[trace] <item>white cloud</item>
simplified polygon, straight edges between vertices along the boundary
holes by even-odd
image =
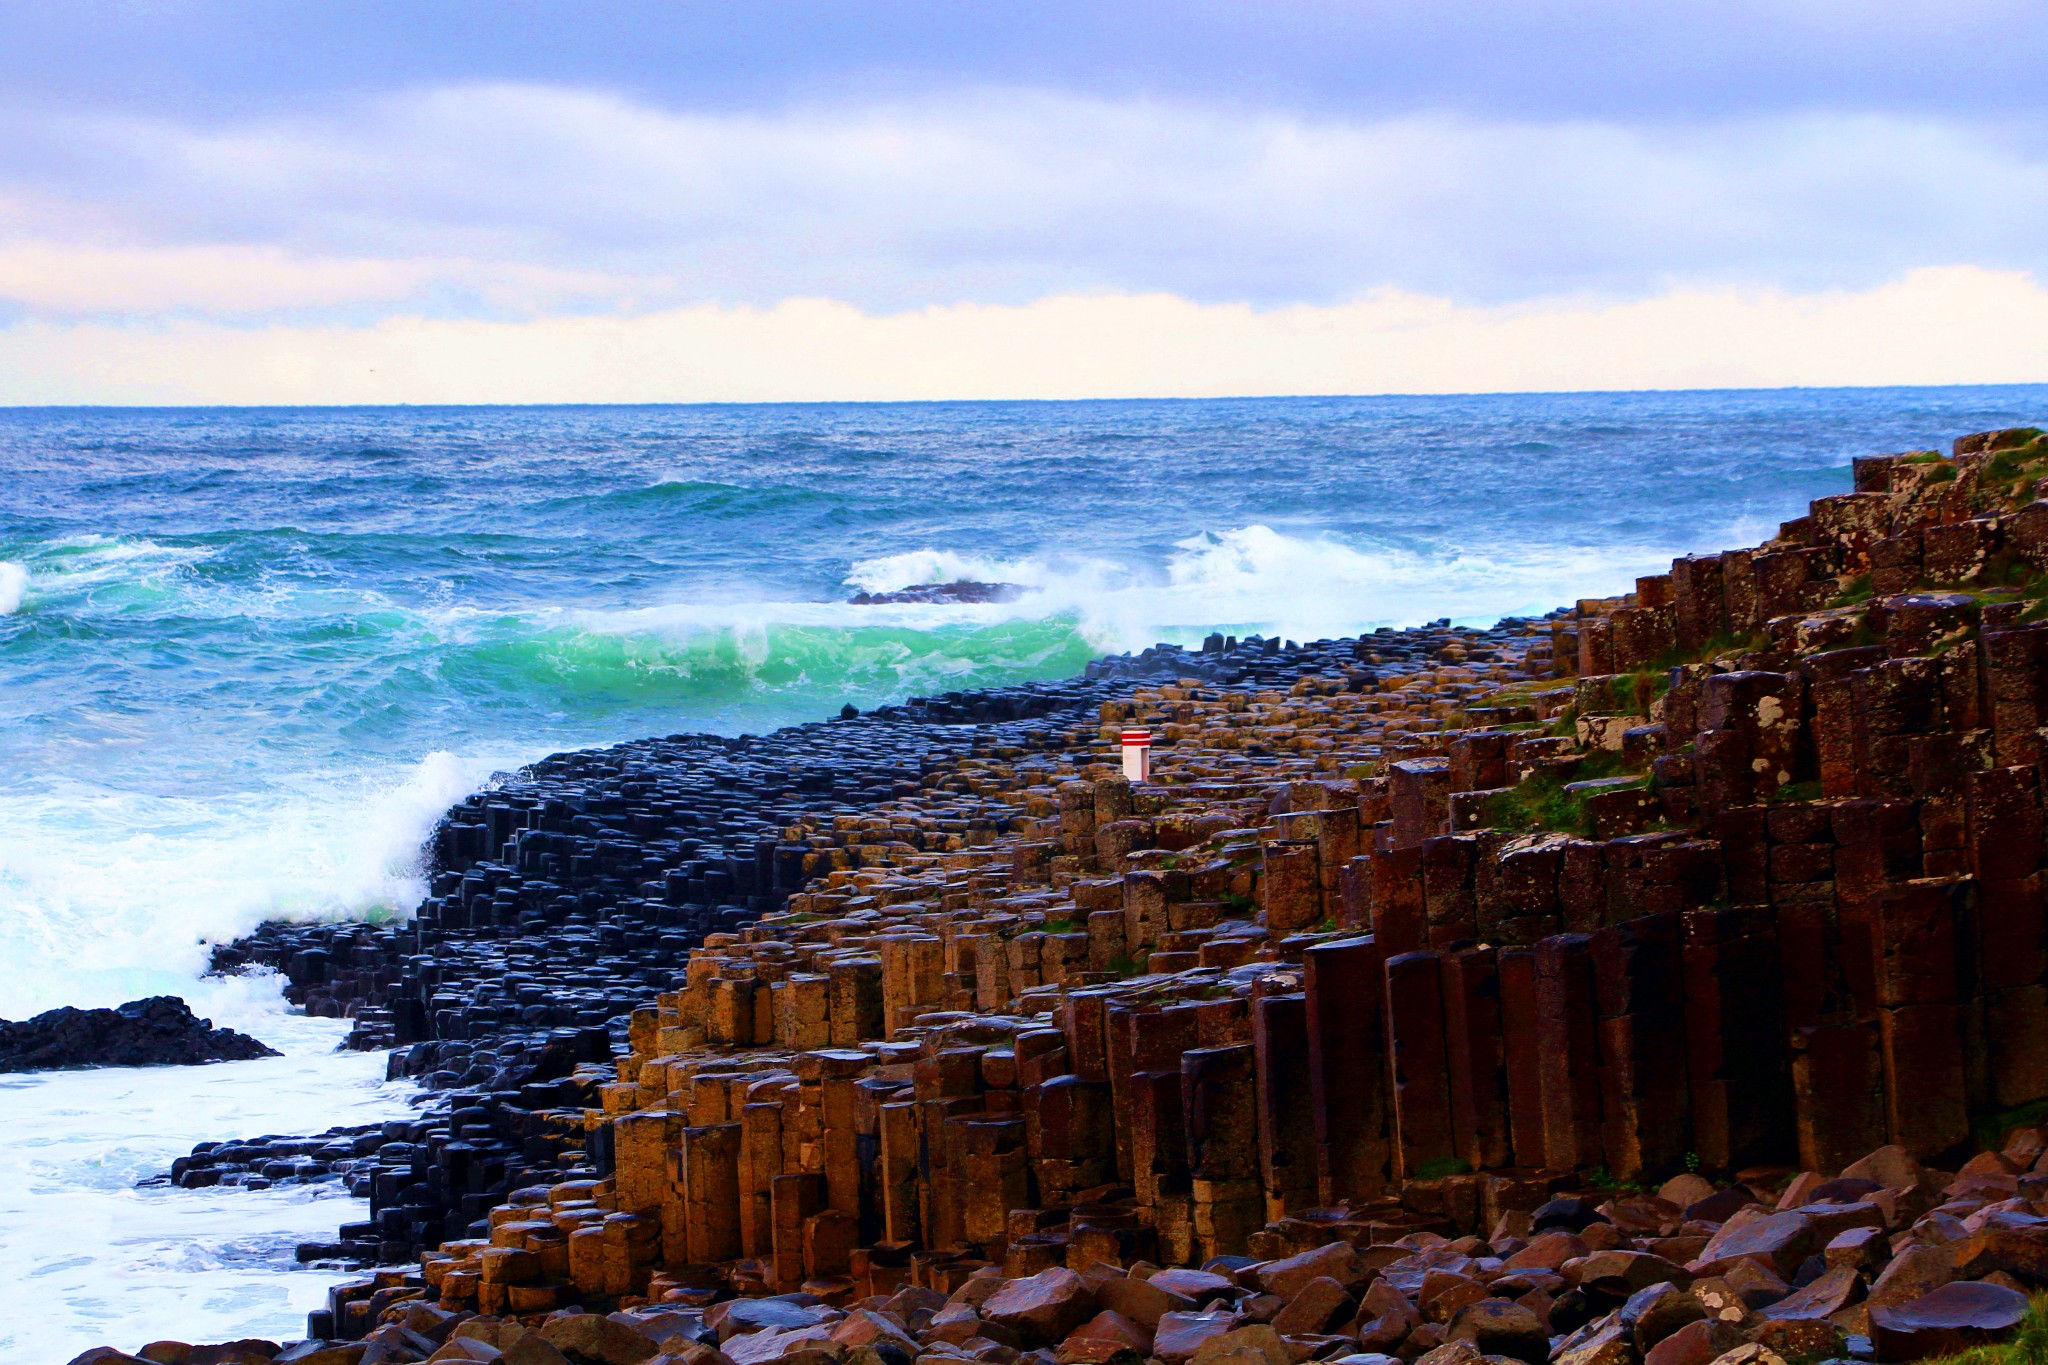
[[[1562,300],[1482,308],[1390,289],[1335,306],[1204,305],[1169,295],[1054,296],[1020,306],[965,304],[873,315],[845,303],[808,299],[762,308],[703,305],[634,317],[545,318],[521,322],[396,317],[366,327],[25,321],[0,330],[0,403],[483,403],[1106,397],[2048,381],[2048,290],[2024,274],[1954,267],[1920,270],[1877,288],[1801,295],[1775,291],[1681,290],[1623,304]]]
[[[31,239],[0,244],[0,299],[41,314],[126,314],[193,313],[227,316],[411,304],[437,293],[454,293],[471,302],[516,315],[566,305],[630,308],[645,306],[651,295],[672,292],[672,283],[658,278],[619,277],[509,261],[487,262],[425,258],[391,259],[306,256],[273,246],[243,245],[107,247]]]
[[[701,302],[770,304],[810,294],[891,310],[952,301],[1023,303],[1058,293],[1167,293],[1207,301],[1334,303],[1383,286],[1488,303],[1587,291],[1627,299],[1686,285],[1864,288],[1917,267],[1954,261],[2048,273],[2048,155],[1993,122],[1834,111],[1656,124],[1508,121],[1426,114],[1353,121],[1253,109],[1004,89],[764,113],[680,113],[593,90],[480,84],[381,97],[331,112],[203,127],[138,119],[12,118],[0,143],[0,190],[18,206],[0,228],[23,251],[58,242],[124,252],[203,246],[282,251],[310,276],[265,292],[165,257],[164,273],[193,275],[191,288],[132,286],[133,308],[232,312],[382,303],[408,270],[407,312],[512,317],[561,305],[662,307]],[[67,285],[63,262],[44,291],[0,290],[37,310],[125,306],[112,285]]]

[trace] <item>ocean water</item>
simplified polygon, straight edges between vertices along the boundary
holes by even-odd
[[[1167,402],[555,408],[15,410],[0,413],[0,1017],[195,991],[207,947],[268,917],[402,915],[420,893],[416,850],[439,810],[496,772],[558,749],[681,730],[754,731],[920,692],[1067,675],[1097,654],[1222,630],[1312,638],[1445,617],[1477,623],[1624,590],[1676,554],[1758,542],[1815,496],[1845,490],[1852,456],[1935,445],[1970,430],[2048,420],[2048,386],[2031,387]],[[5,1358],[63,1360],[89,1337],[135,1348],[144,1302],[187,1337],[277,1330],[323,1282],[289,1267],[289,1242],[351,1217],[341,1206],[219,1192],[128,1192],[133,1175],[203,1138],[327,1126],[340,1109],[398,1101],[368,1094],[377,1058],[327,1058],[317,1021],[289,1020],[255,982],[231,1003],[295,1056],[162,1077],[63,1076],[1,1088],[0,1251],[0,1292],[62,1307],[51,1336]],[[986,606],[851,606],[850,594],[961,577],[1021,584],[1018,601]],[[64,1217],[69,1192],[97,1212],[67,1229],[68,1264],[39,1261],[31,1224]],[[200,1249],[171,1250],[174,1226],[192,1228]]]
[[[200,1012],[262,1038],[284,1056],[202,1068],[128,1068],[0,1076],[0,1349],[8,1365],[59,1365],[94,1345],[113,1344],[132,1351],[154,1340],[218,1341],[256,1336],[282,1341],[304,1336],[306,1312],[324,1304],[326,1288],[345,1273],[296,1266],[293,1251],[299,1241],[331,1238],[339,1223],[367,1217],[368,1201],[351,1199],[334,1183],[251,1191],[138,1187],[199,1141],[230,1135],[292,1134],[409,1115],[410,1084],[383,1082],[383,1057],[334,1050],[347,1024],[284,1013],[274,987],[240,978],[191,991]]]

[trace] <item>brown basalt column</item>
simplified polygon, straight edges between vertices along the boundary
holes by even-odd
[[[1540,1170],[1546,1162],[1536,957],[1533,947],[1508,947],[1499,949],[1496,960],[1500,989],[1503,1055],[1507,1081],[1509,1128],[1514,1165]]]
[[[743,1142],[742,1127],[738,1122],[684,1129],[682,1148],[683,1199],[687,1230],[687,1262],[702,1265],[732,1260],[742,1254],[740,1183],[738,1165]]]
[[[1582,935],[1570,934],[1550,937],[1536,945],[1536,995],[1544,1137],[1545,1168],[1566,1171],[1603,1164],[1599,1026],[1589,939]]]
[[[1606,848],[1604,844],[1573,838],[1563,843],[1558,882],[1559,926],[1567,933],[1591,933],[1605,923],[1607,914]]]
[[[1372,926],[1374,936],[1389,955],[1420,949],[1426,943],[1425,908],[1420,845],[1373,854],[1372,899]]]
[[[1019,1117],[994,1117],[953,1119],[960,1128],[964,1161],[961,1173],[964,1232],[967,1242],[986,1245],[1003,1241],[1008,1210],[1030,1206],[1029,1158],[1026,1149],[1025,1121]]]
[[[805,1245],[805,1225],[825,1204],[824,1176],[813,1173],[795,1173],[776,1176],[772,1182],[771,1201],[774,1226],[772,1269],[777,1292],[796,1292],[806,1276]]]
[[[1492,947],[1481,946],[1446,952],[1442,962],[1452,1140],[1455,1153],[1476,1171],[1511,1165],[1500,983],[1496,953]]]
[[[909,1100],[883,1104],[880,1109],[878,1172],[878,1199],[885,1238],[892,1243],[916,1243],[921,1235],[920,1165],[921,1145],[917,1104]]]
[[[2043,681],[2048,678],[2048,633],[2038,625],[2019,629],[1985,632],[1981,638],[1983,691],[1988,700],[1988,721],[1993,733],[1997,761],[2002,765],[2032,765],[2041,761],[2040,729],[2044,722]]]
[[[1395,1152],[1399,1180],[1416,1179],[1425,1168],[1457,1157],[1452,1138],[1440,955],[1432,952],[1414,952],[1388,958],[1386,993],[1391,1084],[1396,1141]]]
[[[660,1210],[668,1183],[667,1152],[679,1144],[685,1120],[681,1114],[663,1108],[622,1115],[614,1121],[615,1196],[620,1212],[654,1212]]]
[[[1491,790],[1509,785],[1508,766],[1508,751],[1515,734],[1509,731],[1481,730],[1466,732],[1449,744],[1450,792],[1461,792]]]
[[[1184,1193],[1186,1166],[1185,1136],[1180,1114],[1178,1077],[1180,1053],[1197,1044],[1196,1020],[1187,1009],[1112,1010],[1113,1038],[1120,1043],[1122,1085],[1113,1085],[1117,1116],[1117,1138],[1120,1176],[1132,1182],[1142,1204],[1151,1202],[1160,1192]],[[1170,1087],[1159,1084],[1161,1075],[1172,1079]]]
[[[1414,847],[1441,832],[1447,816],[1449,789],[1449,761],[1445,758],[1419,758],[1394,762],[1389,767],[1393,846],[1398,849]]]
[[[1802,779],[1812,767],[1802,719],[1803,681],[1799,675],[1743,670],[1711,676],[1703,684],[1700,719],[1702,727],[1696,746],[1695,769],[1700,809],[1708,814],[1765,800],[1783,785]]]
[[[1374,860],[1371,856],[1362,854],[1348,860],[1340,871],[1340,898],[1337,918],[1339,926],[1348,929],[1370,930],[1372,926],[1373,891],[1372,886]]]
[[[761,1102],[745,1104],[741,1112],[742,1140],[739,1163],[741,1248],[739,1255],[760,1258],[771,1254],[773,1243],[772,1203],[772,1179],[782,1173],[782,1104]]]
[[[1156,946],[1160,936],[1170,931],[1169,916],[1169,880],[1174,874],[1158,871],[1139,871],[1125,874],[1122,883],[1122,904],[1126,950],[1133,961],[1139,961]],[[1176,877],[1185,886],[1184,874]]]
[[[1427,942],[1432,948],[1442,948],[1478,935],[1474,874],[1479,845],[1474,834],[1457,834],[1430,839],[1421,846]]]
[[[1613,673],[1613,624],[1607,616],[1583,618],[1579,623],[1577,634],[1578,653],[1577,669],[1579,676],[1596,677]]]
[[[1252,1012],[1258,1092],[1258,1126],[1261,1173],[1268,1222],[1316,1203],[1317,1148],[1313,1108],[1306,997],[1301,993],[1286,993],[1258,998]]]
[[[1311,841],[1268,841],[1263,845],[1259,889],[1260,907],[1269,930],[1275,934],[1285,934],[1316,926],[1324,917],[1319,857],[1316,844]]]
[[[1800,1166],[1811,1171],[1837,1171],[1886,1142],[1884,1066],[1875,1024],[1816,1025],[1796,1030],[1792,1036],[1793,1078]]]
[[[832,1047],[846,1048],[883,1036],[884,1018],[881,962],[874,958],[839,959],[829,964],[829,1032]]]
[[[754,994],[759,983],[752,979],[720,977],[710,981],[710,999],[705,1022],[706,1036],[712,1044],[720,1046],[748,1046],[754,1043]]]
[[[1028,1148],[1037,1180],[1041,1206],[1063,1207],[1073,1203],[1079,1191],[1110,1182],[1114,1175],[1114,1111],[1109,1085],[1072,1075],[1051,1078],[1024,1093]]]
[[[1061,784],[1058,790],[1060,841],[1065,853],[1091,859],[1094,851],[1095,814],[1095,794],[1093,786],[1086,782],[1074,781]]]
[[[861,1210],[862,1165],[858,1153],[857,1113],[859,1105],[857,1084],[874,1060],[865,1053],[833,1050],[817,1054],[822,1064],[819,1098],[823,1109],[823,1151],[828,1207],[857,1217]]]
[[[1758,908],[1692,910],[1683,917],[1684,1027],[1694,1148],[1706,1170],[1724,1171],[1781,1158],[1793,1148],[1793,1133],[1789,1118],[1794,1111],[1782,1013],[1776,946],[1769,913]]]
[[[1636,1180],[1673,1173],[1689,1146],[1690,1132],[1686,1085],[1682,977],[1678,915],[1664,912],[1609,926],[1592,936],[1591,949],[1600,1017],[1603,1141],[1609,1168],[1619,1179]]]
[[[917,1014],[944,1007],[946,990],[944,976],[944,941],[935,935],[895,933],[880,938],[881,1013],[885,1038],[894,1038],[899,1030],[909,1026]],[[835,1028],[834,1046],[847,1046]]]
[[[1385,956],[1372,936],[1313,945],[1304,953],[1311,1100],[1317,1133],[1319,1202],[1370,1197],[1385,1188],[1390,1160],[1384,1013]]]
[[[830,978],[824,974],[793,973],[772,988],[776,1009],[774,1040],[778,1046],[800,1051],[825,1047],[831,1045]]]
[[[1739,638],[1762,629],[1764,619],[1760,612],[1753,550],[1739,549],[1724,552],[1720,555],[1726,620],[1730,632]]]
[[[1671,571],[1678,648],[1685,653],[1696,653],[1710,640],[1727,632],[1727,604],[1723,584],[1723,565],[1720,556],[1690,556],[1673,560]]]
[[[1193,1232],[1201,1257],[1241,1253],[1253,1231],[1263,1223],[1263,1202],[1260,1195],[1255,1056],[1252,1044],[1193,1049],[1182,1056],[1181,1073],[1193,1201]]]
[[[1912,755],[1914,738],[1941,729],[1944,723],[1940,675],[1933,659],[1913,657],[1890,659],[1850,674],[1857,794],[1877,799],[1902,799],[1914,796]]]
[[[1963,1142],[1970,1135],[1957,989],[1958,975],[1957,926],[1969,914],[1972,885],[1963,880],[1920,880],[1889,890],[1878,898],[1880,1032],[1886,1081],[1886,1116],[1889,1139],[1922,1156],[1931,1157]]]
[[[1527,836],[1510,842],[1500,853],[1496,872],[1500,921],[1489,923],[1489,916],[1482,914],[1479,933],[1490,941],[1525,946],[1558,931],[1558,882],[1563,862],[1563,841],[1555,837]]]
[[[1314,812],[1310,822],[1317,848],[1323,907],[1326,916],[1343,917],[1344,871],[1361,853],[1364,845],[1359,809],[1356,804],[1328,807]]]
[[[1073,1073],[1090,1082],[1106,1082],[1109,1078],[1109,1046],[1107,1008],[1116,991],[1097,987],[1077,990],[1068,995],[1064,1012],[1068,1063]]]

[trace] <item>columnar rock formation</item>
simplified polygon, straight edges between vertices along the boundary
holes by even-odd
[[[597,1311],[655,1350],[697,1360],[714,1340],[737,1365],[811,1355],[1162,1360],[1506,1357],[1600,1365],[1832,1356],[1860,1338],[1885,1359],[1908,1359],[2012,1328],[2048,1269],[2048,952],[2041,883],[2043,738],[2048,730],[2048,437],[2028,430],[1964,438],[1954,450],[1857,461],[1854,492],[1821,499],[1765,546],[1679,560],[1628,595],[1481,632],[1438,628],[1309,646],[1280,687],[1219,680],[1231,641],[1166,680],[1103,682],[1090,714],[1045,709],[1029,740],[956,747],[860,809],[809,811],[796,801],[754,862],[746,914],[699,921],[679,977],[639,1003],[609,1056],[578,1055],[584,1107],[555,1110],[562,1175],[513,1188],[465,1235],[337,1296],[315,1332],[450,1358],[619,1359],[567,1343]],[[488,869],[555,875],[547,859],[585,857],[489,798],[456,812],[417,945],[484,921],[541,934],[554,904]],[[390,989],[359,1017],[436,1060],[463,1022]],[[373,1188],[388,1211],[465,1145],[468,1124],[425,1135]],[[716,895],[703,874],[649,863],[637,914]],[[1116,769],[1116,737],[1134,724],[1154,733],[1152,780],[1133,786]],[[519,1109],[500,1087],[475,1108]]]

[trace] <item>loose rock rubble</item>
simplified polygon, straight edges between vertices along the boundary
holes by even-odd
[[[299,1357],[364,1365],[413,1360],[772,1362],[1286,1365],[1308,1360],[1690,1365],[1922,1358],[2011,1334],[2048,1276],[2048,963],[2041,779],[2048,685],[2048,438],[2024,429],[1856,463],[1854,492],[1821,500],[1762,547],[1680,560],[1629,595],[1482,632],[1436,627],[1290,649],[1227,640],[1106,663],[1028,723],[987,721],[971,693],[901,722],[931,758],[825,805],[752,779],[750,801],[781,828],[746,863],[721,825],[722,865],[702,856],[704,774],[639,788],[651,748],[564,759],[456,809],[436,842],[443,870],[415,928],[353,931],[366,954],[291,966],[302,999],[333,1002],[460,1107],[377,1154],[380,1247],[422,1240],[458,1177],[482,1216],[402,1268],[337,1288]],[[553,1109],[526,1104],[525,1041],[563,1029]],[[613,978],[605,951],[646,990],[612,1048],[596,1055]],[[545,1162],[476,1157],[515,1114],[546,1129]],[[1133,724],[1153,731],[1153,780],[1133,786],[1115,767],[1117,735]],[[613,765],[622,805],[608,800],[590,765]]]
[[[258,1040],[193,1015],[185,1000],[166,996],[133,1001],[111,1009],[59,1008],[20,1022],[0,1021],[0,1073],[112,1066],[193,1065],[228,1060],[243,1060],[280,1055]]]

